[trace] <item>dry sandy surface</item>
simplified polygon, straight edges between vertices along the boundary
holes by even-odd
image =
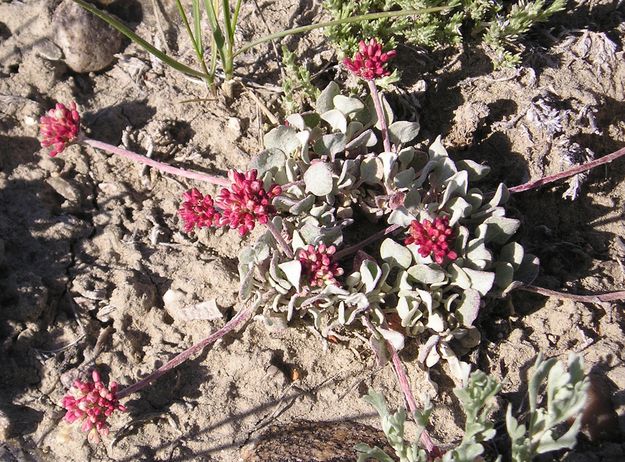
[[[234,98],[188,103],[182,101],[209,96],[203,87],[156,63],[135,46],[125,43],[114,63],[100,72],[78,74],[57,59],[51,22],[56,2],[38,0],[0,1],[0,427],[0,460],[235,461],[242,447],[269,425],[308,421],[354,421],[379,426],[372,409],[361,398],[370,386],[385,393],[393,406],[402,402],[391,368],[378,369],[366,343],[356,335],[325,345],[304,323],[287,329],[270,329],[257,319],[126,401],[128,412],[112,418],[112,435],[97,447],[85,441],[83,434],[63,423],[60,401],[73,377],[96,364],[105,374],[127,386],[223,324],[238,309],[236,260],[243,243],[236,232],[201,233],[195,238],[183,234],[177,212],[182,193],[194,183],[163,176],[93,150],[73,147],[52,160],[37,142],[37,119],[57,101],[77,102],[92,137],[144,151],[152,141],[155,158],[210,172],[246,167],[268,123],[253,98],[239,87]],[[492,180],[513,185],[564,169],[590,155],[601,156],[625,145],[625,75],[623,10],[615,0],[569,4],[569,11],[525,38],[525,61],[519,69],[495,71],[484,54],[472,46],[454,58],[455,52],[424,54],[401,46],[397,63],[404,71],[401,102],[410,97],[422,123],[421,143],[441,134],[453,157],[474,159],[493,166]],[[499,378],[504,386],[499,406],[522,406],[527,370],[538,352],[565,360],[571,350],[583,356],[586,368],[604,377],[625,431],[625,317],[623,303],[584,304],[520,292],[484,307],[479,318],[482,344],[464,359]],[[538,286],[578,293],[594,293],[623,289],[625,249],[625,160],[592,171],[577,189],[566,184],[514,196],[509,208],[522,222],[521,242],[542,260]],[[320,15],[317,2],[259,1],[265,22],[253,2],[244,2],[238,39],[245,40],[312,21]],[[120,11],[142,36],[166,42],[178,57],[192,63],[191,49],[176,27],[162,27],[176,14],[172,2],[161,1],[160,21],[155,18],[152,1],[144,0]],[[463,422],[447,371],[439,367],[429,373],[439,389],[429,430],[444,445],[459,441]],[[273,48],[266,45],[243,57],[239,73],[267,87],[253,90],[267,106],[275,108],[280,75]],[[162,300],[169,289],[182,291],[184,305],[214,300],[222,315],[214,321],[181,319]],[[575,452],[557,455],[567,460],[625,460],[622,442],[592,442],[582,436]],[[285,41],[309,59],[314,71],[334,58],[321,33]],[[415,359],[416,345],[410,345],[403,356],[417,396],[431,386]],[[316,83],[328,82],[337,70],[331,67]],[[495,455],[506,443],[500,439],[487,450]]]

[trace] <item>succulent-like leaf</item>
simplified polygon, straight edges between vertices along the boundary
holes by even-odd
[[[306,186],[306,190],[312,193],[316,196],[321,197],[331,193],[332,191],[334,182],[333,181],[333,174],[329,165],[323,162],[314,162],[307,170],[304,175],[304,181]]]

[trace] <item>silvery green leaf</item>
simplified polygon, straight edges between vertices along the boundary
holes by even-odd
[[[240,300],[244,301],[248,299],[251,295],[254,285],[254,271],[252,266],[249,270],[242,275],[241,280],[239,291],[239,296]]]
[[[444,207],[451,198],[457,196],[462,196],[466,195],[468,188],[468,173],[465,171],[460,171],[452,175],[447,181],[445,186],[445,190],[440,206]]]
[[[412,327],[412,321],[421,318],[422,314],[419,310],[419,303],[412,298],[406,297],[399,297],[397,305],[397,313],[402,321],[401,323],[402,327]]]
[[[416,209],[421,203],[421,196],[418,189],[414,188],[407,191],[404,200],[404,205],[407,209],[412,210]]]
[[[535,279],[538,275],[540,267],[538,257],[531,254],[525,254],[522,263],[516,272],[515,277],[518,280],[526,284],[531,284]]]
[[[400,121],[396,121],[389,126],[388,130],[391,142],[396,145],[409,143],[411,141],[419,134],[420,125],[418,122]]]
[[[487,225],[486,235],[484,237],[486,243],[493,242],[497,244],[505,244],[517,231],[521,224],[519,220],[505,217],[489,217],[483,223],[483,225]]]
[[[320,155],[328,155],[332,157],[338,153],[344,151],[346,144],[346,138],[344,134],[340,133],[335,133],[333,134],[324,135],[314,143],[314,147],[313,148],[316,153]]]
[[[291,114],[285,119],[288,123],[288,125],[302,131],[306,129],[306,124],[304,119],[301,114],[296,113],[295,114]]]
[[[466,290],[471,288],[471,280],[464,270],[456,264],[452,263],[447,270],[449,274],[451,283],[461,288]]]
[[[435,331],[436,332],[440,333],[444,331],[446,327],[445,323],[444,318],[438,311],[434,311],[428,318],[427,327]]]
[[[409,213],[405,207],[399,207],[391,212],[387,220],[389,224],[393,224],[398,225],[404,227],[410,226],[411,222],[415,219],[413,215]]]
[[[523,262],[524,256],[524,250],[522,246],[516,242],[511,242],[502,247],[498,258],[502,261],[508,262],[512,265],[515,270],[519,268]]]
[[[347,132],[347,120],[345,115],[340,111],[336,109],[331,110],[321,114],[321,118],[327,122],[332,127],[333,131],[339,131],[344,134]]]
[[[322,162],[315,162],[305,171],[303,178],[306,186],[306,190],[312,193],[316,196],[321,197],[331,193],[333,188],[333,174],[329,164]]]
[[[333,104],[336,109],[340,110],[343,114],[348,115],[360,111],[365,108],[364,103],[357,98],[353,97],[348,97],[338,94],[333,99]]]
[[[507,187],[502,183],[500,183],[493,197],[488,203],[493,207],[497,207],[503,205],[508,201],[509,197],[509,192]]]
[[[378,158],[382,161],[383,165],[384,179],[390,179],[392,174],[395,169],[395,165],[397,158],[397,154],[390,152],[384,152],[380,154],[379,153]]]
[[[467,193],[465,198],[471,205],[473,210],[477,210],[481,207],[483,200],[483,195],[480,190],[475,188],[471,188]]]
[[[439,135],[428,149],[428,152],[431,160],[443,159],[447,159],[448,155],[447,151],[443,145],[441,140],[441,136]]]
[[[361,263],[360,269],[360,274],[363,285],[364,284],[366,293],[369,293],[373,291],[382,276],[382,271],[378,265],[372,260],[366,260]]]
[[[243,266],[246,267],[254,263],[255,259],[255,255],[256,253],[254,248],[245,246],[241,251],[239,255],[239,261],[238,259],[239,266]]]
[[[512,264],[504,261],[500,261],[495,264],[495,282],[498,287],[502,289],[508,288],[514,281],[514,268]]]
[[[405,168],[412,162],[415,157],[415,151],[414,147],[407,147],[402,149],[401,149],[398,154],[398,159],[401,164],[403,168]]]
[[[482,165],[478,163],[467,159],[466,159],[455,162],[459,170],[464,170],[468,172],[470,181],[478,181],[482,179],[490,173],[491,169],[489,166]]]
[[[464,198],[460,197],[456,197],[451,199],[447,205],[447,209],[452,212],[451,218],[449,220],[449,225],[453,227],[462,218],[469,217],[473,208]]]
[[[321,93],[317,99],[315,106],[317,113],[321,114],[326,112],[334,108],[334,103],[333,101],[334,97],[340,94],[340,89],[339,85],[335,81],[331,81]]]
[[[287,279],[296,290],[299,290],[300,286],[301,270],[302,272],[301,262],[297,260],[293,260],[295,261],[290,261],[279,264],[278,266],[283,272]]]
[[[439,283],[445,281],[445,272],[437,265],[429,265],[419,264],[409,268],[407,271],[410,276],[417,281],[429,285]]]
[[[310,128],[311,129],[316,128],[320,122],[321,119],[319,113],[315,111],[306,111],[308,112],[301,113],[301,115],[305,123],[306,127]],[[322,112],[326,112],[324,111],[319,111]]]
[[[371,147],[377,144],[377,137],[371,129],[368,129],[358,135],[358,136],[347,143],[345,147],[346,150],[355,150],[363,146]]]
[[[394,462],[394,460],[381,449],[377,447],[372,447],[364,443],[358,443],[354,448],[357,452],[358,457],[356,462],[366,462],[372,460],[376,460],[379,462]]]
[[[433,312],[434,306],[433,298],[431,292],[427,290],[422,290],[417,288],[416,291],[420,298],[422,302],[426,307],[428,312],[428,316],[431,316]]]
[[[301,144],[301,157],[304,162],[308,164],[310,163],[310,158],[308,154],[309,152],[309,147],[310,131],[301,131],[303,132],[298,132],[296,136]]]
[[[407,169],[399,172],[395,176],[395,186],[398,188],[409,188],[416,177],[416,175],[413,168],[411,167]]]
[[[267,172],[273,169],[278,169],[284,166],[287,158],[285,154],[281,149],[271,148],[265,150],[253,157],[250,163],[250,169],[257,169],[259,177],[264,175]]]
[[[424,362],[425,362],[426,367],[431,368],[438,363],[440,359],[440,355],[436,347],[432,347],[429,351],[426,357]]]
[[[293,232],[293,233],[291,245],[294,252],[301,248],[307,247],[306,246],[306,244],[297,230]]]
[[[471,288],[475,289],[483,296],[489,292],[493,285],[495,278],[495,274],[492,272],[481,271],[473,270],[469,268],[464,268],[465,273],[468,275],[471,281]]]
[[[363,124],[357,121],[353,121],[348,124],[346,132],[346,136],[347,140],[352,140],[356,134],[357,134],[361,133],[364,127]]]
[[[293,152],[297,150],[301,147],[301,143],[297,136],[298,131],[291,127],[287,127],[283,125],[279,125],[264,135],[264,144],[266,149],[278,149],[288,156]]]
[[[310,210],[314,204],[315,200],[315,195],[308,195],[299,201],[289,209],[289,213],[294,215],[298,215],[302,213]]]
[[[403,349],[404,347],[405,338],[403,334],[394,330],[390,329],[386,329],[379,327],[377,329],[382,336],[386,340],[398,351]]]
[[[425,182],[428,178],[428,175],[435,169],[441,165],[438,161],[428,161],[423,167],[420,172],[419,176],[415,182],[414,186],[415,188],[422,187]]]
[[[493,257],[491,252],[487,248],[485,244],[483,239],[478,238],[472,240],[468,242],[466,249],[466,257],[469,261],[478,260],[485,260],[491,262]]]
[[[473,324],[479,313],[480,303],[480,294],[474,289],[468,289],[463,292],[460,303],[456,311],[461,315],[463,325],[470,328]]]
[[[381,160],[376,157],[370,157],[362,160],[360,167],[360,176],[361,180],[368,184],[376,184],[380,182],[383,178],[383,164]]]
[[[382,243],[380,247],[380,255],[382,259],[391,265],[391,267],[396,266],[406,269],[409,267],[412,261],[412,254],[408,249],[389,238],[386,238]]]

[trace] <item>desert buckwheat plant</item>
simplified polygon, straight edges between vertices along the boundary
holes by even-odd
[[[403,445],[403,413],[390,417],[380,397],[373,395],[369,398],[384,418],[385,431],[402,460],[468,460],[482,453],[481,442],[493,438],[493,426],[488,420],[489,400],[499,387],[481,372],[470,375],[470,365],[460,359],[481,341],[476,321],[486,303],[520,288],[544,293],[530,285],[538,272],[538,260],[514,240],[521,221],[507,216],[506,204],[511,193],[528,190],[612,161],[625,153],[621,150],[568,171],[508,189],[504,183],[485,191],[480,187],[490,168],[470,160],[452,160],[439,137],[425,151],[415,148],[419,123],[396,119],[386,98],[377,88],[377,79],[388,76],[395,52],[373,38],[360,41],[356,53],[342,62],[346,69],[365,82],[369,91],[356,97],[343,95],[339,83],[332,82],[320,92],[312,111],[292,114],[264,135],[264,150],[253,157],[246,171],[231,170],[226,177],[182,169],[88,137],[80,128],[81,119],[75,102],[68,107],[59,103],[40,119],[42,144],[56,157],[72,145],[88,146],[137,162],[167,173],[220,187],[214,198],[199,187],[189,189],[179,200],[180,227],[189,234],[201,229],[228,228],[245,238],[258,228],[239,254],[240,297],[243,307],[228,323],[139,381],[122,387],[113,382],[107,387],[95,369],[88,380],[76,380],[62,402],[68,423],[78,423],[94,442],[108,432],[108,419],[117,411],[126,411],[120,400],[144,388],[198,352],[247,322],[255,312],[268,321],[309,322],[325,339],[357,329],[368,332],[372,348],[381,362],[390,359],[411,413],[420,427],[421,447]],[[507,423],[517,460],[558,447],[570,447],[579,424],[575,423],[565,439],[555,439],[550,430],[581,410],[585,387],[579,361],[571,360],[567,374],[554,361],[537,361],[529,392],[531,417],[524,425],[508,414]],[[445,360],[456,382],[466,387],[456,393],[468,412],[466,437],[458,448],[443,455],[424,430],[428,414],[419,412],[398,353],[409,341],[418,344],[418,360],[426,370]],[[538,387],[547,376],[547,410],[537,407]],[[360,452],[389,461],[373,449],[359,448]],[[596,300],[623,298],[623,293],[597,296]]]

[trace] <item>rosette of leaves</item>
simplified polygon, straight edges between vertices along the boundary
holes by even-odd
[[[265,316],[280,314],[289,322],[296,316],[311,314],[317,328],[326,336],[365,317],[367,326],[375,326],[374,342],[390,341],[397,349],[403,348],[406,337],[416,337],[421,345],[419,359],[430,368],[442,358],[449,361],[453,375],[465,381],[469,367],[457,358],[479,344],[480,336],[474,324],[486,299],[504,296],[520,284],[530,282],[537,274],[538,260],[512,239],[521,222],[506,216],[505,204],[509,195],[503,183],[491,194],[474,186],[488,174],[489,168],[469,160],[453,162],[438,138],[426,154],[409,145],[419,132],[418,122],[395,121],[389,104],[383,99],[393,152],[380,152],[378,120],[370,97],[361,99],[341,95],[337,84],[333,82],[319,96],[314,111],[288,116],[286,125],[274,128],[264,138],[266,150],[255,157],[252,164],[267,184],[282,184],[283,194],[273,201],[280,216],[273,218],[274,226],[291,245],[292,257],[281,252],[271,234],[267,233],[241,255],[239,269],[242,280],[241,297],[248,297],[253,288],[273,292],[273,300]],[[355,219],[397,226],[402,234],[384,239],[371,254],[360,253],[340,261],[345,273],[339,285],[308,287],[297,255],[298,249],[322,243],[343,249],[354,240],[348,231],[366,223],[355,223]],[[415,221],[431,220],[446,216],[453,231],[451,244],[456,257],[437,263],[430,257],[421,255],[417,244],[404,245],[406,229]]]

